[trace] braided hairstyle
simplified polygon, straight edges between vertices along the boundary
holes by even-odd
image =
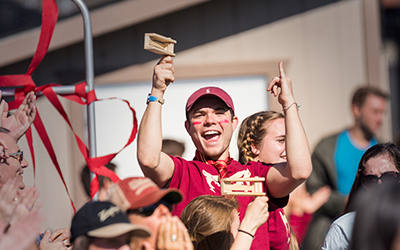
[[[237,141],[237,145],[239,150],[239,163],[244,164],[255,159],[256,155],[252,152],[251,148],[252,144],[258,148],[261,145],[263,140],[267,133],[268,126],[272,121],[280,118],[284,118],[283,114],[273,111],[260,111],[246,118],[242,123],[240,127]]]

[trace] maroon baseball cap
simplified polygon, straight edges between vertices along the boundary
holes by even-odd
[[[188,99],[186,105],[186,112],[189,112],[191,108],[192,108],[195,102],[201,98],[207,96],[215,96],[221,99],[228,107],[232,109],[233,113],[235,113],[233,101],[229,94],[220,88],[216,87],[204,87],[194,92]]]
[[[135,209],[152,205],[156,203],[161,200],[163,200],[171,204],[175,204],[180,202],[183,198],[182,194],[177,188],[160,189],[153,181],[148,178],[144,177],[130,177],[121,181],[109,189],[108,196],[109,201],[115,204],[123,211]]]

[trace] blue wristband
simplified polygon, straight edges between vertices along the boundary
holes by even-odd
[[[162,105],[164,104],[165,100],[163,98],[159,98],[154,96],[151,96],[150,92],[148,95],[146,104],[149,104],[151,102],[157,102],[161,104]]]

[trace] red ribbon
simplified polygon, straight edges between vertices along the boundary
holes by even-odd
[[[54,86],[61,86],[54,84],[48,84],[43,86],[37,87],[32,78],[32,74],[43,59],[47,52],[53,33],[58,16],[58,9],[55,0],[42,0],[43,6],[41,32],[37,48],[26,74],[10,75],[0,76],[0,86],[5,87],[16,87],[20,86],[23,88],[17,88],[15,92],[15,100],[9,103],[10,109],[16,109],[23,101],[27,93],[31,91],[38,92],[40,90],[58,111],[67,123],[73,132],[79,148],[86,161],[90,171],[98,175],[108,176],[114,182],[121,181],[115,173],[104,166],[114,158],[117,154],[131,143],[135,138],[137,131],[137,121],[135,111],[126,100],[121,100],[127,103],[133,115],[133,129],[126,145],[116,153],[111,154],[99,157],[90,157],[85,143],[76,135],[65,111],[53,89]],[[76,212],[74,204],[71,198],[55,153],[50,140],[38,111],[34,123],[33,123],[53,163],[54,164],[71,202],[74,212]],[[65,95],[64,97],[84,106],[95,101],[102,101],[97,99],[94,90],[86,93],[86,83],[82,83],[75,86],[75,94]],[[36,170],[31,128],[25,133],[32,158],[34,176]],[[99,185],[97,176],[92,180],[91,187],[91,198],[98,190]],[[107,98],[110,99],[119,99],[117,98]]]

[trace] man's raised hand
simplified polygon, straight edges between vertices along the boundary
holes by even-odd
[[[154,68],[153,79],[153,90],[157,90],[163,92],[165,91],[169,84],[169,83],[174,82],[175,78],[174,77],[174,71],[173,60],[171,56],[163,56],[158,63]]]

